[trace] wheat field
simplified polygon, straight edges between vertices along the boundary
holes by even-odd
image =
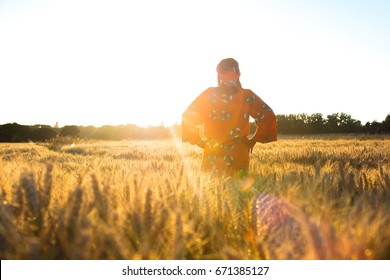
[[[264,145],[258,144],[251,155],[250,176],[243,181],[200,172],[202,152],[199,148],[173,140],[153,141],[90,142],[59,138],[50,143],[0,144],[0,259],[7,259],[205,259],[390,259],[390,139],[360,139],[351,137],[343,139],[284,139]]]

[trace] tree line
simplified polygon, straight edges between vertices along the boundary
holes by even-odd
[[[0,125],[0,142],[39,142],[48,141],[58,137],[71,137],[89,140],[147,140],[166,139],[171,138],[173,134],[181,138],[181,124],[176,124],[170,127],[160,126],[139,127],[133,124],[114,126],[105,125],[101,127],[68,125],[61,128],[57,126],[53,127],[46,125],[36,125],[30,126],[13,123]],[[277,127],[278,133],[283,135],[296,134],[335,134],[339,133],[346,134],[350,133],[361,134],[385,134],[390,133],[390,115],[389,113],[383,122],[372,121],[363,125],[359,120],[353,119],[350,115],[343,113],[337,113],[325,116],[319,113],[310,115],[301,114],[277,115]]]
[[[277,115],[277,125],[278,133],[283,134],[332,134],[339,133],[346,134],[350,133],[371,134],[381,134],[390,133],[390,114],[388,114],[384,121],[380,122],[375,121],[367,123],[363,125],[360,121],[353,118],[349,115],[344,113],[335,113],[324,117],[321,113],[316,113],[311,115],[303,114]]]
[[[177,125],[167,128],[163,126],[151,126],[144,128],[132,124],[116,126],[110,126],[108,125],[100,127],[68,125],[61,128],[57,127],[53,127],[46,125],[36,125],[32,126],[22,125],[15,123],[7,123],[9,124],[0,125],[0,142],[30,142],[28,141],[38,142],[49,141],[57,137],[69,137],[88,140],[125,140],[129,139],[138,140],[145,140],[166,139],[170,138],[172,133],[179,133],[181,126]]]

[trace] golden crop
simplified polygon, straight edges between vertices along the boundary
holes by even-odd
[[[250,176],[242,181],[200,173],[201,149],[174,141],[74,142],[55,142],[43,144],[0,144],[0,259],[390,259],[390,139],[361,140],[351,139],[320,140],[286,139],[265,145],[257,144],[251,157]]]

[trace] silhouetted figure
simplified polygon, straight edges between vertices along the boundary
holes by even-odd
[[[249,160],[249,153],[257,142],[265,143],[277,140],[276,127],[276,118],[271,108],[259,97],[249,89],[243,89],[239,80],[240,76],[240,71],[237,61],[232,58],[228,58],[223,60],[217,65],[218,81],[218,87],[210,87],[198,96],[190,105],[183,114],[182,119],[182,141],[197,145],[204,149],[202,164],[202,169],[206,171],[219,171],[239,178],[244,177],[248,174]],[[255,132],[250,138],[250,116],[254,119],[257,127]]]

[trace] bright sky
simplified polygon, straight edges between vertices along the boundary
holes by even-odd
[[[240,63],[242,87],[251,89],[266,101],[277,114],[318,113],[327,114],[343,112],[363,122],[376,120],[382,122],[390,110],[390,0],[191,0],[185,1],[175,0],[52,0],[0,0],[0,124],[15,122],[22,124],[74,125],[136,124],[141,126],[180,123],[182,113],[193,99],[209,86],[216,86],[216,66],[221,59],[232,56]]]

